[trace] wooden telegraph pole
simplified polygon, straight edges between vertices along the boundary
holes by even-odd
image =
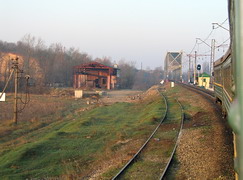
[[[196,61],[197,55],[197,51],[195,51],[195,55],[194,68],[194,84],[196,84]]]
[[[15,88],[14,95],[14,114],[13,123],[16,124],[17,124],[18,113],[18,109],[17,105],[18,101],[18,95],[17,97],[18,91],[18,75],[19,71],[18,66],[18,57],[14,58],[16,59],[12,59],[12,66],[13,64],[12,68],[14,69],[14,84]]]
[[[215,39],[212,39],[211,42],[211,52],[210,67],[210,77],[211,75],[210,82],[210,86],[212,89],[214,81],[213,76],[213,68],[215,53]]]
[[[188,75],[188,83],[190,83],[190,76],[191,70],[190,66],[192,66],[190,64],[191,60],[191,56],[189,54],[189,62]]]

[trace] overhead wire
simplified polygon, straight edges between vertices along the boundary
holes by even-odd
[[[219,47],[223,45],[225,45],[223,44],[230,40],[230,38],[227,39],[219,45],[215,47]]]
[[[14,69],[12,69],[12,72],[11,72],[7,81],[4,88],[3,89],[2,94],[1,92],[0,99],[1,99],[5,91],[12,76],[13,75]]]
[[[212,29],[217,29],[225,23],[228,19],[227,17],[225,20],[226,21],[223,21],[220,25],[219,23],[218,27]]]
[[[198,51],[196,52],[199,52],[199,45],[205,43],[205,41],[206,41],[212,36],[213,32],[215,32],[214,30],[218,28],[219,27],[215,28],[212,28],[212,30],[210,32],[202,42],[198,42],[197,39],[192,49],[188,55],[191,56],[192,53],[195,49],[198,44]],[[221,26],[227,22],[228,18],[227,18],[219,25]],[[205,52],[204,54],[206,55],[202,57],[206,57],[208,56],[207,53],[212,51],[211,50],[211,48],[210,50]],[[220,43],[220,47],[222,45],[230,39],[230,38],[228,39],[221,44]],[[190,61],[190,56],[189,59]],[[189,68],[190,70],[190,67]]]
[[[227,17],[223,23],[220,24],[223,25],[228,19]]]
[[[21,104],[22,102],[23,106],[19,111],[18,109],[18,113],[20,113],[25,109],[26,105],[30,102],[30,98],[29,89],[28,82],[29,78],[26,78],[26,84],[25,89],[26,87],[25,96],[25,101],[22,100],[22,93],[20,99],[19,97]]]
[[[207,41],[214,31],[214,29],[211,30],[211,31],[205,39],[200,43],[197,44],[202,44],[206,41]],[[203,41],[204,41],[204,42],[203,43]]]
[[[21,91],[20,97],[21,98],[19,98],[22,104],[27,104],[29,101],[27,97],[28,92],[29,94],[29,90],[28,86],[29,88],[28,84],[29,76],[25,76],[26,81],[25,88],[25,95],[26,93],[25,97],[25,101],[21,100],[23,99],[22,95],[23,97],[23,93]],[[22,73],[20,78],[24,78],[22,76]]]
[[[215,29],[219,28],[217,27],[218,28],[213,28],[204,40],[203,40],[204,42],[200,42],[197,41],[197,39],[194,45],[194,46],[189,54],[191,54],[195,48],[197,44],[199,45],[202,44],[206,41],[208,40],[213,33]],[[228,19],[227,17],[220,25],[222,26]]]
[[[191,54],[195,48],[197,44],[197,39],[194,45],[194,46],[189,54]]]
[[[23,105],[23,106],[19,111],[18,109],[18,113],[22,112],[25,108],[26,106],[30,101],[29,87],[28,83],[29,77],[26,78],[25,93],[25,101],[22,100],[22,93],[21,92],[21,97],[19,98],[18,98]],[[3,89],[3,90],[0,95],[0,99],[1,99],[6,90],[6,88],[7,88],[10,81],[15,70],[13,69],[11,69],[11,71],[6,83]],[[19,70],[18,68],[17,71]]]

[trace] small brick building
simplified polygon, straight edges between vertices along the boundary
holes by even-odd
[[[73,84],[74,88],[88,88],[86,87],[92,88],[96,88],[111,89],[115,89],[117,86],[118,70],[120,70],[116,67],[113,67],[107,66],[97,62],[92,62],[88,63],[79,65],[73,67],[73,76],[74,76],[73,80]]]

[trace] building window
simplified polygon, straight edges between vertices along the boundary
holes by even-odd
[[[103,79],[102,83],[105,84],[107,83],[107,79]]]

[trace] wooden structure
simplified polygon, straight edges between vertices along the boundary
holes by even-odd
[[[111,89],[115,89],[117,86],[118,69],[117,67],[113,67],[107,66],[97,62],[92,62],[88,63],[79,65],[73,67],[74,78],[73,79],[73,84],[74,88],[96,88]]]

